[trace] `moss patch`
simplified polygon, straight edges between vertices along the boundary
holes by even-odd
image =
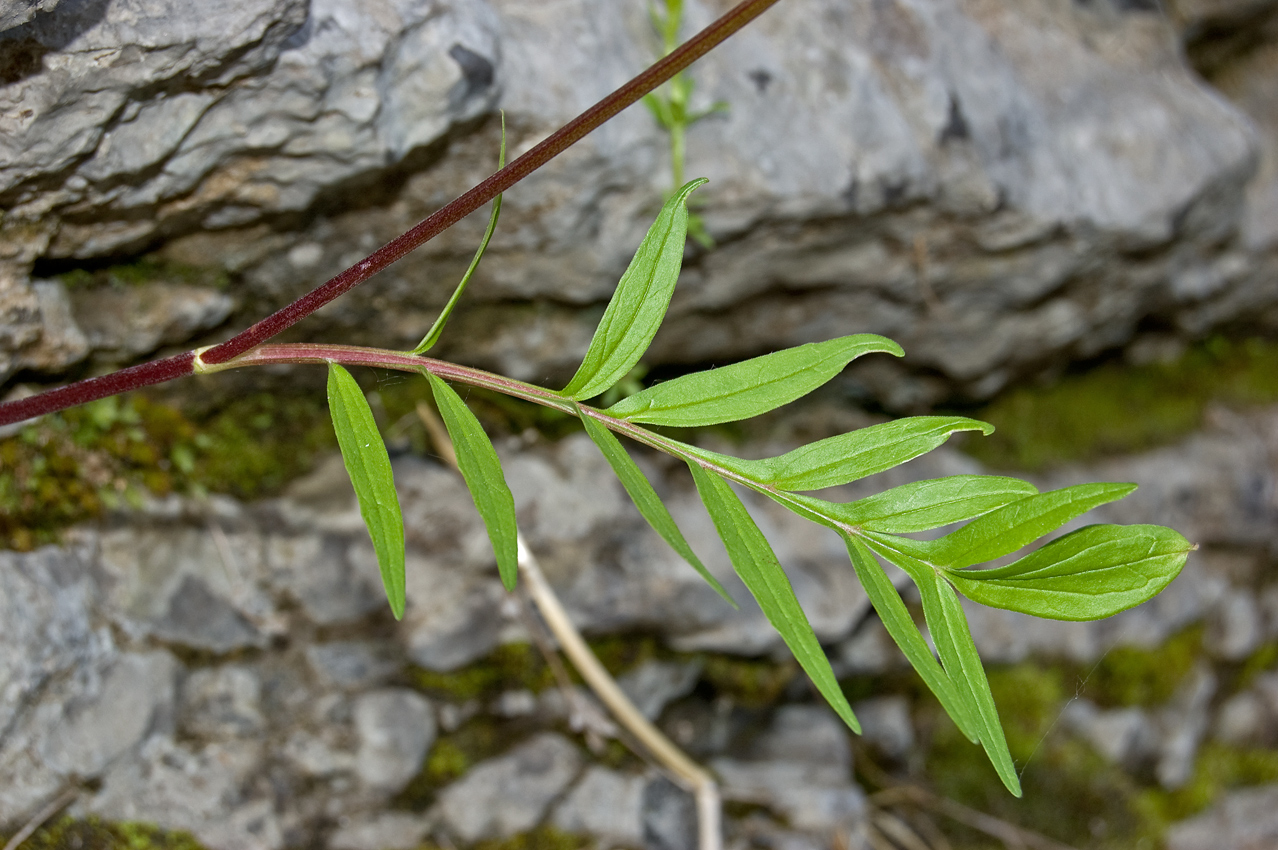
[[[0,546],[24,550],[55,541],[60,528],[137,500],[145,493],[225,493],[241,498],[258,498],[278,492],[288,481],[309,470],[316,456],[336,446],[322,397],[259,394],[240,399],[203,418],[191,418],[178,409],[138,395],[110,398],[39,419],[12,437],[0,441]]]
[[[968,742],[932,700],[922,702],[923,728],[929,731],[925,764],[919,776],[945,797],[1079,848],[1131,848],[1133,836],[1144,833],[1143,823],[1132,802],[1140,791],[1131,778],[1082,743],[1061,733],[1057,720],[1072,691],[1073,671],[1024,664],[989,670],[990,683],[1015,763],[1020,771],[1025,796],[1018,801],[1004,790],[982,749]],[[951,823],[946,825],[958,848],[1000,847],[985,835]]]
[[[765,660],[747,659],[730,656],[713,655],[706,657],[701,677],[712,686],[718,694],[732,697],[739,704],[746,707],[765,707],[776,703],[790,683],[799,673],[798,664],[792,658],[780,663]]]
[[[24,850],[202,850],[201,845],[188,833],[180,831],[166,831],[148,824],[133,822],[108,823],[95,818],[77,819],[64,817],[39,829],[21,845]]]
[[[499,754],[517,742],[521,730],[488,717],[478,717],[468,722],[453,732],[441,736],[434,744],[421,770],[391,802],[396,808],[423,812],[434,800],[437,792],[469,771],[475,764]]]
[[[1140,451],[1171,442],[1197,429],[1209,404],[1252,405],[1278,402],[1278,341],[1258,339],[1234,341],[1218,337],[1194,348],[1173,363],[1138,366],[1110,363],[1068,376],[1051,386],[1015,388],[972,415],[996,425],[997,431],[988,438],[967,440],[964,449],[991,467],[1032,470],[1119,453]]]
[[[191,266],[154,257],[144,257],[133,262],[94,269],[77,268],[57,276],[68,289],[85,289],[105,287],[132,287],[153,283],[180,284],[225,289],[229,286],[230,278],[225,269]]]
[[[410,668],[408,675],[410,685],[433,695],[458,700],[491,699],[506,691],[517,690],[530,690],[535,693],[554,685],[554,678],[539,651],[531,644],[513,643],[500,646],[482,660],[455,671],[440,673],[416,667]]]
[[[500,840],[482,841],[475,845],[475,850],[578,850],[591,843],[588,838],[563,832],[552,827],[540,827],[531,831]]]
[[[1079,671],[1086,679],[1084,695],[1104,707],[1157,706],[1168,701],[1202,653],[1203,627],[1195,626],[1180,633],[1156,648],[1117,647],[1108,652],[1090,673]]]
[[[1193,777],[1184,787],[1171,792],[1160,789],[1149,789],[1136,798],[1136,807],[1143,817],[1150,835],[1159,835],[1173,822],[1189,817],[1206,809],[1225,792],[1234,788],[1278,782],[1278,751],[1267,749],[1241,749],[1216,743],[1208,743],[1203,746],[1197,758]]]

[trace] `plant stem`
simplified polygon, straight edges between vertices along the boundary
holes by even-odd
[[[282,344],[262,346],[231,362],[209,366],[197,362],[197,372],[210,373],[248,366],[274,364],[326,364],[331,362],[417,373],[427,371],[441,378],[497,392],[577,416],[588,415],[611,430],[658,451],[697,464],[727,480],[746,486],[783,504],[801,515],[841,532],[860,534],[860,529],[830,517],[815,513],[787,492],[746,477],[717,463],[683,444],[660,435],[636,424],[584,405],[579,405],[571,399],[552,390],[486,371],[409,353],[354,346],[314,344]]]
[[[547,627],[582,678],[618,722],[659,762],[675,775],[695,796],[698,812],[699,850],[722,850],[722,800],[717,783],[711,774],[695,762],[654,725],[633,703],[598,659],[571,620],[521,533],[517,533],[518,564],[528,590]],[[450,435],[431,409],[424,402],[419,402],[417,411],[442,459],[455,470],[460,470]],[[563,688],[569,700],[572,692],[570,683]],[[548,661],[558,659],[552,654],[547,654]]]
[[[262,344],[431,239],[510,188],[627,107],[668,80],[775,4],[779,0],[744,0],[684,44],[581,114],[542,142],[399,237],[299,299],[224,342],[205,351],[201,358],[206,367],[225,363]],[[12,402],[0,404],[0,425],[9,424],[188,375],[196,371],[193,351],[162,360],[131,367],[109,375],[82,381]]]

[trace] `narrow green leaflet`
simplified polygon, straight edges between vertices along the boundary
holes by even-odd
[[[938,662],[915,625],[897,590],[864,544],[852,536],[844,535],[854,570],[887,631],[966,737],[974,743],[980,742],[976,723],[969,710],[968,703],[959,695],[954,683]]]
[[[372,540],[388,601],[396,619],[402,618],[405,606],[405,538],[403,521],[388,454],[365,396],[349,372],[337,363],[330,363],[327,390],[330,412],[344,463],[356,494],[362,517]]]
[[[988,570],[951,571],[947,576],[960,592],[978,603],[1042,617],[1065,620],[1092,620],[1104,618],[1149,600],[1167,586],[1180,572],[1193,545],[1172,529],[1151,525],[1123,526],[1095,525],[1079,529],[1054,541],[1007,566]]]
[[[518,571],[517,552],[517,526],[513,497],[505,480],[498,456],[478,420],[461,399],[444,381],[427,371],[435,400],[455,449],[459,468],[484,523],[493,547],[502,581],[507,590],[514,590]]]
[[[615,436],[606,428],[591,417],[583,413],[580,417],[586,432],[599,448],[638,509],[656,532],[682,557],[687,561],[716,592],[735,608],[736,604],[718,581],[707,569],[692,550],[672,517],[646,477]]]
[[[665,316],[682,264],[688,221],[687,200],[691,192],[707,181],[703,178],[686,183],[665,204],[621,279],[594,335],[579,370],[561,393],[577,400],[589,399],[605,391],[630,371],[646,351]]]
[[[987,679],[960,604],[953,590],[932,566],[886,544],[900,539],[874,534],[865,538],[866,544],[877,553],[906,572],[919,589],[923,604],[925,620],[943,666],[975,726],[978,738],[1004,784],[1016,797],[1021,795],[1020,785],[997,713]]]
[[[410,353],[416,355],[422,355],[435,345],[442,333],[446,323],[469,283],[487,249],[496,227],[499,218],[503,195],[499,194],[493,199],[489,222],[479,247],[456,289],[432,326],[420,343]],[[504,110],[501,114],[502,130],[498,166],[499,170],[505,166],[506,141]]]
[[[656,385],[620,401],[606,411],[609,415],[635,422],[680,427],[697,427],[750,418],[765,413],[808,394],[838,375],[849,362],[867,353],[884,352],[902,356],[903,352],[895,342],[874,334],[859,334],[787,349],[720,368],[687,375]]]
[[[740,500],[724,480],[690,460],[689,464],[699,493],[724,543],[735,570],[757,601],[768,620],[776,629],[817,688],[840,717],[858,734],[860,727],[835,677],[828,660],[774,552]]]
[[[959,689],[966,691],[970,706],[975,712],[979,738],[998,775],[1010,792],[1018,798],[1022,795],[1019,779],[1004,734],[986,675],[959,600],[953,589],[938,575],[929,571],[930,582],[919,582],[925,618],[945,668]]]
[[[1017,550],[1097,506],[1123,498],[1136,489],[1136,485],[1128,483],[1095,483],[1074,486],[1026,497],[984,515],[946,536],[924,543],[909,541],[928,563],[953,569],[959,569],[999,558]]]
[[[804,446],[780,456],[758,460],[746,460],[693,448],[692,453],[758,482],[784,490],[815,490],[848,483],[902,464],[941,445],[955,432],[977,430],[989,435],[994,429],[989,424],[964,417],[924,416],[905,418],[860,429]]]
[[[815,507],[819,502],[824,513],[840,521],[870,531],[900,534],[924,531],[971,519],[1036,493],[1036,488],[1029,483],[1015,478],[983,475],[960,475],[908,483],[856,501],[845,503],[822,502],[811,497],[798,497]]]

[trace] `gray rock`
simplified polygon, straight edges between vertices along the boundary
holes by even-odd
[[[1226,661],[1241,661],[1258,648],[1264,636],[1264,623],[1253,592],[1249,590],[1232,590],[1221,600],[1211,618],[1205,638],[1205,646],[1214,656]]]
[[[749,759],[717,758],[709,764],[720,778],[725,798],[765,805],[786,818],[790,825],[799,829],[822,832],[849,827],[863,818],[866,804],[864,794],[851,780],[851,758],[847,730],[828,708],[821,706],[791,705],[780,709],[767,729],[752,744],[746,754]]]
[[[1234,746],[1254,746],[1263,742],[1271,719],[1264,698],[1254,691],[1245,691],[1234,695],[1223,702],[1217,710],[1211,733],[1215,739]]]
[[[178,529],[143,531],[127,528],[102,536],[100,565],[110,580],[107,606],[116,624],[133,638],[151,638],[217,653],[265,645],[274,605],[254,578],[261,573],[261,539],[255,534],[227,534],[227,548],[223,551],[209,533]]]
[[[421,845],[423,839],[432,826],[431,820],[418,815],[396,812],[384,812],[366,819],[353,820],[340,826],[329,838],[327,846],[332,850],[412,850]]]
[[[33,16],[52,11],[58,4],[59,0],[9,0],[0,11],[0,33],[4,33],[28,22]]]
[[[1208,709],[1217,687],[1216,676],[1210,668],[1199,665],[1180,687],[1171,705],[1160,713],[1159,722],[1162,739],[1155,773],[1162,787],[1173,789],[1181,787],[1191,778],[1199,746],[1207,731],[1210,720]]]
[[[592,764],[554,810],[551,821],[556,827],[567,832],[594,836],[616,845],[634,848],[645,847],[643,823],[645,793],[650,781],[642,776],[624,774]]]
[[[1124,346],[1150,314],[1171,321],[1185,337],[1275,308],[1278,297],[1267,252],[1275,226],[1269,58],[1257,58],[1226,88],[1251,121],[1187,68],[1172,21],[1162,14],[1120,4],[969,6],[948,0],[906,5],[802,0],[789,15],[763,18],[699,64],[696,107],[725,99],[732,107],[689,133],[689,168],[712,178],[703,215],[720,248],[695,258],[650,362],[696,363],[742,356],[857,329],[895,334],[912,354],[913,382],[889,365],[871,366],[856,379],[896,403],[922,404],[949,385],[983,396],[1040,364]],[[180,4],[120,0],[107,5],[20,5],[7,18],[27,52],[0,95],[0,200],[14,223],[47,222],[45,244],[16,266],[20,278],[35,258],[115,258],[167,239],[168,254],[243,270],[250,296],[276,303],[403,229],[490,169],[496,126],[473,120],[506,105],[514,148],[526,148],[650,61],[649,26],[642,6],[617,11],[597,0],[388,2],[380,14],[352,16],[339,3],[260,0],[192,18]],[[649,115],[628,111],[507,199],[509,224],[484,266],[479,306],[446,344],[448,355],[536,379],[571,371],[588,341],[591,322],[644,230],[666,178],[665,141]],[[396,338],[421,334],[446,285],[471,248],[469,224],[390,270],[375,296],[358,292],[309,325],[315,333],[367,336],[370,311],[386,315]],[[385,178],[397,187],[368,208],[317,216],[282,214],[331,209]],[[1236,20],[1232,15],[1185,1],[1181,20]],[[713,4],[691,3],[689,28],[708,22]],[[40,333],[40,317],[19,307],[17,329]],[[2,357],[16,362],[27,344],[0,340]],[[822,62],[792,48],[809,43]]]
[[[205,846],[228,850],[274,850],[285,845],[281,825],[272,801],[246,794],[250,781],[259,768],[261,755],[258,745],[245,742],[213,744],[194,750],[163,735],[150,738],[137,757],[121,762],[104,777],[101,790],[83,803],[83,811],[113,821],[147,821],[163,828],[189,830]]]
[[[838,646],[836,658],[842,675],[879,675],[908,663],[878,618],[873,616],[867,618],[854,634]]]
[[[364,784],[379,791],[396,792],[418,773],[435,739],[436,731],[434,715],[431,704],[417,693],[403,689],[383,689],[362,694],[356,699],[353,714],[359,741],[356,769]]]
[[[34,281],[31,288],[36,297],[40,318],[40,339],[35,345],[27,347],[22,354],[23,366],[45,372],[56,372],[81,361],[90,352],[90,343],[73,314],[73,308],[64,285],[56,281]]]
[[[617,678],[617,683],[645,717],[655,721],[669,703],[691,693],[697,682],[703,665],[695,661],[685,663],[653,661],[647,661]]]
[[[268,542],[266,558],[272,584],[296,600],[309,618],[319,625],[333,625],[358,621],[386,605],[375,556],[366,532],[364,537],[322,536],[272,537]]]
[[[75,321],[82,330],[86,345],[109,361],[125,362],[155,351],[162,346],[182,343],[202,332],[216,327],[228,318],[234,306],[234,300],[225,293],[201,287],[162,283],[152,283],[126,287],[105,287],[76,291],[71,298]],[[36,289],[53,284],[37,282]]]
[[[1134,707],[1105,710],[1084,699],[1075,699],[1062,710],[1061,720],[1065,726],[1088,741],[1099,753],[1114,763],[1131,767],[1154,755],[1159,745],[1159,737],[1151,718],[1144,710]]]
[[[0,615],[6,625],[4,641],[0,641],[0,821],[19,823],[61,792],[65,779],[43,755],[64,718],[63,705],[78,701],[88,711],[94,696],[101,693],[103,672],[115,664],[119,656],[109,630],[94,625],[90,611],[99,591],[92,577],[92,546],[86,541],[64,548],[46,547],[30,553],[0,552]],[[111,742],[101,742],[100,747],[114,747]],[[137,741],[126,741],[123,750]]]
[[[264,729],[265,720],[261,712],[261,683],[256,674],[249,668],[235,664],[195,671],[189,675],[182,686],[182,728],[186,733],[210,739],[226,739],[251,735]]]
[[[1271,785],[1229,792],[1208,811],[1189,820],[1172,826],[1166,837],[1168,850],[1264,850],[1278,842],[1278,786]]]
[[[506,837],[530,829],[541,821],[553,800],[559,796],[580,771],[581,757],[576,747],[562,736],[552,733],[541,733],[504,755],[481,763],[439,794],[439,808],[444,822],[457,838],[468,843],[486,839]]]
[[[764,805],[786,818],[788,823],[799,829],[823,832],[850,826],[864,817],[866,805],[864,793],[847,779],[846,774],[826,766],[784,761],[752,762],[722,758],[711,761],[711,766],[721,779],[725,798]]]
[[[834,775],[847,777],[851,770],[851,754],[848,729],[826,705],[786,705],[777,710],[766,730],[754,740],[748,751],[749,757],[761,761],[778,760],[830,767]]]
[[[891,759],[900,760],[910,753],[914,745],[914,731],[908,699],[899,695],[891,695],[859,701],[852,707],[861,724],[864,741],[874,746]]]
[[[103,672],[100,681],[63,708],[63,716],[45,743],[43,757],[53,769],[65,775],[98,776],[115,761],[136,747],[149,733],[172,727],[177,663],[166,651],[142,654],[123,654]]]
[[[351,689],[360,689],[379,684],[397,671],[400,666],[386,646],[370,641],[336,641],[306,647],[306,659],[323,683]]]
[[[643,794],[643,845],[646,850],[694,850],[698,845],[698,825],[696,803],[692,794],[680,788],[664,777],[658,777],[647,785]]]

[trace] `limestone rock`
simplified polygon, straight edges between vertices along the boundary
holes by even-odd
[[[504,755],[476,765],[463,778],[444,789],[439,796],[440,811],[445,823],[460,840],[470,843],[485,839],[502,838],[530,829],[541,821],[550,804],[576,776],[581,766],[581,757],[575,745],[556,733],[541,733]]]
[[[194,750],[164,735],[149,739],[137,758],[122,762],[105,776],[101,791],[86,801],[83,810],[109,820],[145,821],[192,832],[202,844],[222,850],[275,850],[284,844],[282,830],[270,799],[246,793],[262,757],[255,743],[210,744]]]
[[[420,695],[404,689],[385,689],[363,693],[354,703],[354,719],[360,743],[356,763],[358,775],[370,787],[389,792],[399,791],[418,772],[435,739],[435,721],[430,703]]]
[[[698,63],[696,108],[724,99],[731,108],[691,129],[688,170],[711,177],[701,212],[719,248],[690,255],[684,286],[647,361],[686,364],[719,361],[854,331],[884,332],[904,343],[911,360],[857,370],[857,385],[897,407],[923,405],[952,389],[985,397],[1026,371],[1127,345],[1151,315],[1193,338],[1233,320],[1278,320],[1273,255],[1275,144],[1269,47],[1211,78],[1238,106],[1205,84],[1185,63],[1176,22],[1243,25],[1262,4],[1235,0],[1180,0],[1172,11],[1113,0],[1083,4],[795,0],[785,15],[767,15]],[[491,170],[496,128],[482,117],[507,108],[513,149],[526,148],[649,63],[653,44],[643,5],[619,9],[596,0],[387,2],[360,16],[332,0],[255,0],[194,17],[173,0],[73,4],[25,1],[6,7],[4,41],[16,46],[0,84],[0,195],[8,223],[46,227],[45,243],[14,264],[21,278],[36,258],[96,260],[163,245],[167,254],[235,269],[244,278],[234,297],[274,307],[392,237]],[[600,308],[645,229],[667,181],[665,139],[647,114],[630,110],[508,195],[506,221],[483,268],[471,311],[460,317],[441,353],[526,378],[558,377],[574,368]],[[308,324],[308,332],[350,342],[418,337],[473,248],[475,223],[467,223]],[[20,337],[42,332],[27,288],[0,302]],[[688,29],[709,22],[715,4],[688,3]],[[20,348],[0,340],[0,360]]]
[[[373,817],[344,824],[328,839],[329,850],[413,850],[422,844],[422,840],[431,827],[431,822],[421,816],[397,812],[386,812]]]
[[[75,292],[72,297],[76,322],[86,338],[87,345],[109,361],[126,362],[155,351],[162,346],[178,344],[219,325],[229,316],[235,303],[228,294],[205,288],[172,284],[154,283],[125,288],[105,287]]]
[[[645,791],[650,781],[646,777],[619,773],[600,766],[590,766],[555,810],[550,821],[558,828],[571,833],[594,835],[620,846],[636,848],[644,847],[643,818],[643,806]]]
[[[1263,850],[1278,841],[1278,786],[1271,785],[1228,792],[1223,799],[1206,812],[1170,828],[1167,838],[1168,850]]]

